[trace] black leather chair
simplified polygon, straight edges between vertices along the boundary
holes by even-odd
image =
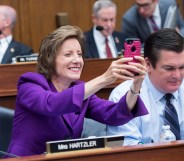
[[[5,107],[1,107],[0,105],[0,151],[6,152],[8,148],[11,138],[11,134],[13,121],[14,111],[13,109],[9,109]]]

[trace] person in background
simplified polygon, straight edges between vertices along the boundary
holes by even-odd
[[[86,83],[79,80],[84,64],[83,56],[85,52],[84,47],[85,41],[83,33],[80,28],[68,25],[59,28],[46,36],[41,43],[38,60],[37,73],[29,72],[22,75],[18,82],[18,89],[15,113],[13,122],[12,137],[8,152],[9,153],[19,156],[42,154],[46,151],[46,142],[50,141],[71,139],[80,138],[83,128],[84,117],[88,117],[97,121],[111,125],[120,125],[126,123],[135,117],[147,114],[147,110],[139,97],[133,93],[139,91],[146,72],[145,62],[142,57],[135,57],[141,63],[131,63],[132,58],[122,58],[112,62],[107,71],[98,77]],[[99,98],[95,95],[95,92],[119,79],[117,78],[124,80],[133,79],[134,83],[132,87],[132,91],[128,91],[127,94],[122,97],[118,103],[114,103],[110,101]],[[143,75],[136,76],[128,70],[135,71]]]
[[[7,64],[12,63],[12,58],[21,55],[29,55],[33,53],[33,50],[29,47],[21,43],[14,40],[13,38],[12,31],[15,25],[17,16],[15,9],[10,6],[4,5],[0,5],[0,63],[3,64]]]
[[[108,135],[113,135],[120,134],[125,136],[124,145],[134,145],[142,143],[160,142],[160,133],[161,135],[163,125],[170,125],[172,131],[175,135],[177,140],[184,139],[184,88],[183,84],[184,68],[184,40],[182,36],[177,32],[173,29],[162,29],[150,35],[145,42],[144,50],[145,52],[145,60],[147,65],[148,73],[143,81],[142,86],[140,92],[140,96],[148,110],[149,114],[145,116],[141,116],[134,119],[126,124],[122,126],[108,126],[107,131]],[[111,94],[109,100],[114,102],[118,102],[121,97],[126,93],[132,84],[132,81],[125,81],[114,89]]]
[[[117,54],[122,54],[122,49],[124,49],[124,41],[126,37],[126,35],[116,31],[114,31],[116,22],[116,18],[117,10],[116,4],[109,0],[99,0],[94,3],[93,8],[93,12],[92,16],[94,27],[87,32],[85,34],[86,37],[87,51],[85,55],[85,58],[115,58],[119,55]]]
[[[148,36],[153,32],[159,30],[157,29],[162,29],[165,21],[168,9],[171,5],[176,5],[176,4],[175,0],[135,0],[135,5],[133,6],[123,15],[122,20],[122,32],[126,33],[129,37],[139,38],[143,44]],[[184,22],[177,8],[176,17],[176,25],[177,25],[176,29],[180,34],[184,36]]]

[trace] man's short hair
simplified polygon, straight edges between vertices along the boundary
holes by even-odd
[[[156,64],[158,60],[160,55],[160,51],[163,50],[173,51],[177,53],[181,53],[184,49],[184,40],[183,38],[176,30],[172,29],[160,29],[162,30],[158,30],[158,31],[151,34],[148,37],[145,42],[144,49],[144,57],[149,59],[154,69],[156,66]]]
[[[114,7],[116,11],[117,8],[115,3],[114,3],[110,0],[99,0],[95,2],[93,6],[93,15],[97,17],[99,17],[99,11],[104,8]]]

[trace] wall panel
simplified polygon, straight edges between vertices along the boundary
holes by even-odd
[[[92,10],[92,6],[95,0],[0,0],[0,4],[5,4],[13,6],[17,10],[18,18],[16,26],[13,33],[16,40],[20,41],[32,47],[36,53],[39,50],[40,43],[44,36],[55,29],[56,29],[56,23],[55,19],[56,13],[61,12],[67,12],[69,15],[69,21],[71,25],[76,25],[80,27],[84,31],[86,31],[92,27],[92,22],[91,18]],[[121,30],[121,17],[125,12],[134,2],[134,0],[113,0],[117,4],[118,10],[117,17],[116,30]],[[182,0],[176,0],[179,6],[182,13],[183,13],[183,5]]]

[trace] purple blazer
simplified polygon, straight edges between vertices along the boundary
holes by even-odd
[[[61,92],[57,92],[53,84],[49,81],[42,75],[37,73],[33,73],[29,72],[21,76],[18,82],[18,91],[16,103],[16,106],[13,124],[12,137],[8,152],[15,155],[22,156],[41,154],[46,151],[46,142],[51,141],[80,138],[83,128],[84,117],[90,118],[105,124],[114,125],[121,125],[126,123],[135,117],[147,114],[148,112],[143,103],[141,99],[139,98],[133,111],[130,112],[127,107],[126,101],[126,97],[124,96],[120,99],[119,103],[115,103],[99,98],[95,95],[90,96],[89,98],[84,101],[84,82],[80,81],[77,81],[72,84],[70,88]]]

